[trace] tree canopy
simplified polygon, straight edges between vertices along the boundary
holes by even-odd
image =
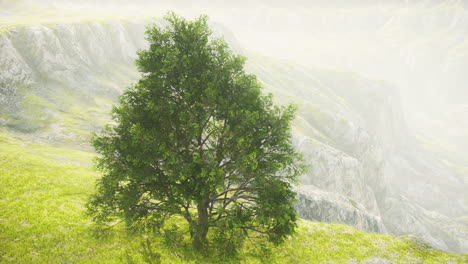
[[[142,76],[138,83],[126,90],[112,112],[114,123],[109,125],[100,133],[93,136],[92,142],[98,154],[97,167],[104,175],[97,182],[97,190],[88,203],[89,212],[97,222],[105,223],[117,218],[124,219],[131,228],[160,228],[166,220],[178,214],[187,221],[193,244],[198,249],[204,248],[208,243],[207,235],[212,233],[214,237],[227,241],[238,241],[250,234],[265,236],[273,243],[279,243],[294,232],[297,217],[294,209],[295,195],[291,188],[294,181],[303,171],[301,155],[294,150],[291,139],[291,122],[294,118],[294,106],[275,106],[272,101],[272,95],[262,95],[262,86],[255,76],[244,72],[245,57],[233,54],[224,40],[212,37],[205,15],[190,21],[171,13],[165,17],[167,22],[165,26],[154,25],[147,27],[146,38],[149,43],[148,49],[139,51],[136,63]]]

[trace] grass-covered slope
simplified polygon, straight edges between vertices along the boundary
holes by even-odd
[[[191,251],[187,235],[182,233],[176,235],[176,239],[164,240],[164,235],[126,234],[123,226],[118,225],[104,232],[96,233],[96,228],[84,213],[86,199],[93,190],[94,182],[98,175],[92,168],[91,161],[93,154],[69,148],[27,143],[23,140],[14,139],[5,133],[0,135],[0,263],[152,263],[192,263],[219,263],[224,261],[246,263],[357,263],[371,263],[388,260],[392,263],[468,263],[468,255],[453,255],[433,250],[409,240],[388,236],[363,233],[344,225],[301,221],[297,233],[282,246],[275,248],[266,244],[262,246],[248,242],[237,259],[221,259],[213,254],[202,256]],[[183,226],[183,222],[175,221],[176,225]]]

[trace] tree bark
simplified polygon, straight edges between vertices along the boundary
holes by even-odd
[[[207,235],[209,227],[208,224],[208,202],[202,202],[197,205],[198,216],[198,220],[193,229],[194,233],[193,235],[193,239],[192,243],[195,249],[199,251],[203,250],[207,245]]]

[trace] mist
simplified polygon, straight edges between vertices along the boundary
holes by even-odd
[[[302,186],[298,187],[300,205],[296,208],[301,217],[312,220],[346,223],[365,231],[397,235],[414,234],[436,248],[459,253],[468,253],[467,217],[468,212],[468,104],[468,2],[463,0],[357,0],[235,1],[113,1],[76,1],[30,0],[16,1],[0,0],[0,23],[27,27],[35,21],[48,25],[77,23],[95,19],[118,20],[124,18],[137,25],[139,37],[144,30],[139,26],[155,19],[160,20],[169,10],[190,19],[206,13],[216,34],[222,35],[233,49],[247,58],[246,69],[257,75],[268,91],[277,96],[280,103],[291,102],[299,104],[298,117],[295,123],[295,144],[314,168],[301,179]]]
[[[207,13],[211,20],[227,28],[242,48],[250,52],[299,64],[307,67],[333,69],[355,72],[367,77],[386,81],[395,86],[401,96],[404,113],[409,128],[417,135],[437,145],[444,145],[456,152],[457,158],[463,160],[462,166],[467,168],[468,158],[464,151],[468,146],[468,70],[468,13],[466,1],[421,0],[409,1],[298,1],[286,2],[280,1],[238,1],[234,3],[218,1],[157,1],[79,1],[36,1],[41,4],[57,9],[57,14],[64,12],[124,16],[150,16],[161,17],[168,9],[191,18]],[[34,1],[23,1],[29,6]]]
[[[351,71],[376,79],[384,80],[394,84],[400,92],[404,103],[405,113],[412,123],[425,123],[421,116],[449,113],[463,106],[468,101],[467,76],[467,47],[468,16],[467,3],[463,1],[424,0],[408,1],[292,1],[287,4],[280,1],[238,1],[234,3],[218,1],[167,1],[82,1],[79,4],[73,1],[15,1],[15,5],[20,6],[12,15],[20,13],[26,16],[55,8],[54,15],[93,14],[123,16],[148,16],[161,17],[168,9],[190,18],[206,13],[213,21],[221,24],[231,31],[241,47],[249,51],[275,58],[283,59],[309,67],[329,68]]]

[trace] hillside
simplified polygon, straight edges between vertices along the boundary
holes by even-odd
[[[143,258],[135,255],[140,245],[138,240],[126,238],[118,227],[113,239],[95,240],[89,231],[93,227],[82,214],[84,201],[92,189],[92,183],[97,176],[90,167],[89,159],[93,156],[88,143],[90,132],[99,130],[109,119],[109,110],[122,90],[139,78],[133,63],[136,50],[145,46],[143,31],[148,20],[104,18],[96,20],[79,16],[74,19],[25,23],[8,27],[0,36],[0,130],[4,135],[2,141],[2,178],[8,179],[2,185],[1,222],[6,246],[2,255],[25,262],[37,254],[38,262],[60,262],[88,261],[85,252],[94,252],[102,260],[117,258]],[[468,251],[467,198],[464,194],[467,187],[466,176],[420,145],[407,129],[398,94],[391,84],[366,78],[350,72],[307,68],[287,62],[257,55],[244,50],[223,26],[214,25],[216,34],[225,35],[231,46],[248,57],[247,70],[256,74],[264,84],[267,92],[272,92],[279,103],[293,102],[299,105],[298,117],[294,125],[294,142],[314,169],[302,178],[298,191],[298,213],[303,218],[317,221],[345,223],[362,231],[399,235],[412,235],[438,249],[460,253]],[[282,249],[276,249],[272,257],[278,262],[306,263],[314,259],[349,262],[353,259],[364,262],[364,255],[388,259],[395,263],[419,261],[438,263],[449,256],[442,252],[423,249],[413,243],[385,236],[362,233],[345,226],[303,222],[298,236]],[[175,263],[188,252],[174,254],[158,246],[162,255]],[[369,243],[377,238],[390,242],[382,247]],[[300,245],[303,253],[291,252]],[[463,257],[457,256],[456,262],[463,263]],[[118,249],[123,245],[129,247],[127,251]],[[259,254],[246,251],[244,256]],[[25,213],[14,213],[22,207]],[[257,257],[245,261],[256,262]],[[58,230],[52,234],[45,230]],[[337,249],[332,244],[344,246]],[[323,229],[325,233],[315,234]]]
[[[125,233],[121,224],[109,230],[97,230],[84,213],[84,205],[89,194],[93,191],[94,181],[98,176],[90,167],[92,154],[88,152],[45,144],[26,143],[3,133],[0,137],[0,173],[2,177],[0,188],[0,243],[0,263],[145,263],[145,257],[160,258],[161,263],[219,263],[221,259],[214,257],[204,257],[191,251],[187,235],[176,233],[182,240],[178,242],[179,247],[174,249],[174,244],[169,244],[163,239],[163,235],[149,236],[149,245],[145,234],[133,235]],[[243,263],[320,263],[391,263],[466,263],[468,256],[453,255],[438,251],[417,243],[410,237],[398,237],[364,233],[345,225],[300,221],[298,233],[279,248],[269,246],[261,247],[247,243],[236,261]]]

